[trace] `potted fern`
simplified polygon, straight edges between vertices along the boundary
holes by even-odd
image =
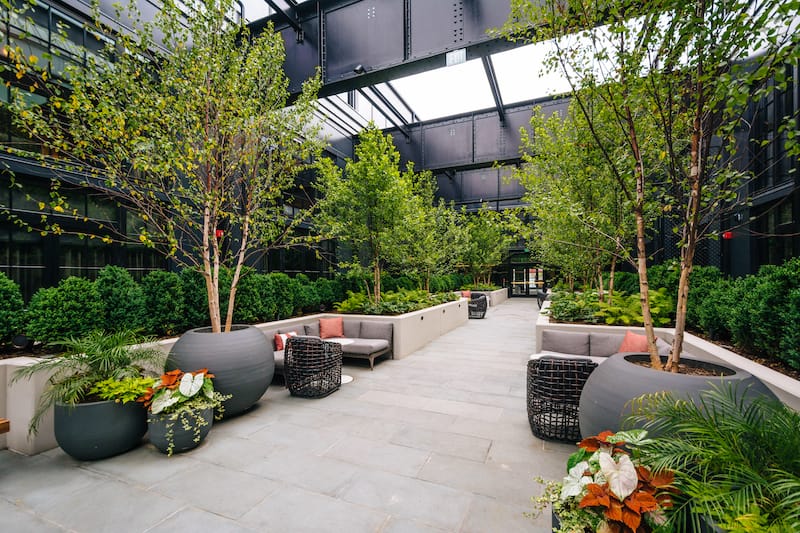
[[[193,372],[184,372],[177,369],[164,373],[159,380],[154,380],[151,387],[139,399],[148,409],[149,440],[160,452],[171,455],[195,448],[204,440],[211,428],[214,419],[220,419],[224,412],[223,402],[231,397],[214,390],[212,380],[213,376],[206,368]]]
[[[79,460],[97,460],[122,453],[139,445],[146,430],[146,411],[135,400],[152,382],[147,369],[163,367],[165,354],[157,349],[141,346],[148,340],[131,331],[108,333],[98,330],[77,338],[73,337],[53,343],[64,348],[63,353],[45,358],[16,372],[12,381],[29,378],[35,374],[48,373],[50,377],[29,425],[29,433],[35,434],[44,414],[54,408],[54,427],[56,441],[67,454]]]

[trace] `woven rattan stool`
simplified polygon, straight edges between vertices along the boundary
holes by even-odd
[[[544,357],[529,360],[527,370],[527,409],[530,426],[534,435],[540,438],[576,442],[581,439],[578,414],[579,404],[582,388],[591,373],[598,365],[589,359]]]
[[[341,384],[342,354],[342,348],[340,344],[324,341],[317,337],[296,336],[288,339],[284,355],[284,373],[286,385],[291,395],[300,397],[313,398],[318,398],[326,396],[338,390]]]
[[[484,318],[487,311],[488,301],[486,294],[477,294],[472,296],[468,304],[468,318],[473,319],[480,319]]]

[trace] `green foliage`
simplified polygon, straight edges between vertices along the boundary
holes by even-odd
[[[158,380],[152,377],[146,377],[133,376],[120,379],[109,378],[95,383],[88,391],[89,394],[96,396],[102,400],[111,400],[123,404],[135,401],[145,394]]]
[[[671,295],[677,295],[680,273],[680,263],[676,260],[671,260],[664,263],[648,266],[648,282],[651,290],[663,288]],[[634,292],[639,292],[638,285]]]
[[[41,372],[51,375],[37,405],[34,415],[30,421],[29,432],[35,433],[41,418],[48,409],[57,402],[74,405],[86,401],[91,401],[91,390],[97,383],[110,379],[115,380],[142,377],[147,368],[162,368],[167,356],[158,349],[141,347],[143,343],[152,342],[150,338],[143,338],[130,331],[105,332],[101,330],[95,330],[85,335],[58,340],[55,344],[63,346],[65,350],[63,354],[40,360],[32,365],[21,368],[15,372],[13,380],[26,379]]]
[[[697,328],[701,328],[701,310],[706,306],[706,302],[711,296],[717,286],[722,282],[723,278],[722,272],[717,267],[695,266],[692,271],[690,278],[690,290],[687,305],[687,314],[686,321],[688,327]]]
[[[366,267],[372,271],[372,294],[375,302],[380,301],[380,274],[392,233],[402,225],[412,191],[412,181],[413,167],[402,173],[399,168],[400,156],[393,143],[391,135],[384,135],[373,123],[359,134],[359,141],[355,148],[355,158],[346,160],[344,172],[325,157],[319,160],[319,176],[316,187],[322,194],[315,222],[322,235],[335,238],[350,245],[356,255],[350,269],[356,272]]]
[[[283,273],[276,272],[269,274],[277,310],[276,319],[281,319],[290,318],[293,314],[295,306],[294,299],[294,294],[291,287],[291,282],[289,276]]]
[[[720,278],[715,285],[706,288],[704,296],[696,309],[693,305],[688,311],[696,314],[699,328],[713,339],[730,338],[731,334],[730,327],[731,315],[740,304],[736,298],[737,292],[734,287],[734,283],[725,278]],[[692,301],[693,291],[690,295],[690,304]]]
[[[596,323],[599,321],[596,315],[599,310],[598,299],[598,294],[594,291],[590,291],[582,293],[567,291],[553,291],[551,295],[551,304],[549,310],[549,316],[551,320],[559,322],[575,322]]]
[[[465,217],[465,228],[467,235],[467,241],[463,248],[461,261],[467,271],[471,274],[473,283],[490,283],[492,269],[503,261],[511,244],[519,238],[516,234],[518,220],[515,213],[495,211],[484,205],[479,211]],[[461,283],[457,283],[452,289],[442,288],[442,290],[456,290]]]
[[[183,313],[184,319],[181,326],[182,329],[191,329],[210,325],[209,313],[207,311],[208,306],[206,285],[201,271],[195,268],[184,268],[180,273],[180,280],[181,292],[183,299]]]
[[[642,307],[639,293],[628,295],[615,291],[612,301],[597,301],[599,309],[595,314],[596,318],[608,325],[643,326]],[[650,291],[650,308],[654,325],[657,327],[669,325],[674,315],[674,302],[665,288]]]
[[[146,310],[143,290],[126,269],[116,266],[108,265],[99,271],[95,284],[98,293],[105,306],[105,320],[103,326],[107,331],[113,331],[129,329],[134,330],[143,329],[145,325]]]
[[[261,293],[259,285],[258,276],[252,268],[246,267],[242,267],[241,278],[238,283],[233,318],[233,322],[239,324],[250,324],[259,322],[263,320],[263,304],[261,301]],[[225,286],[230,287],[229,283]],[[225,307],[227,312],[227,304]]]
[[[337,300],[336,282],[323,277],[321,277],[314,281],[314,289],[318,296],[321,308],[326,309],[332,309],[333,305]]]
[[[316,290],[316,286],[305,274],[299,273],[292,280],[293,297],[295,308],[298,312],[318,312],[321,301],[320,296]]]
[[[386,292],[378,304],[373,303],[364,293],[354,293],[349,291],[347,299],[335,305],[336,310],[342,313],[350,313],[376,315],[396,315],[411,312],[454,300],[459,297],[451,293],[431,294],[424,290],[409,290],[401,289],[396,292]]]
[[[271,321],[277,319],[277,300],[275,295],[271,277],[267,274],[256,273],[252,277],[251,283],[255,286],[258,296],[259,309],[258,313],[259,321]]]
[[[148,316],[148,330],[158,335],[174,335],[179,333],[185,322],[184,314],[185,310],[181,278],[176,272],[154,271],[147,274],[142,280],[142,284]]]
[[[495,285],[487,284],[464,284],[460,286],[460,290],[464,290],[487,291],[492,291],[499,290],[501,287]]]
[[[5,273],[0,272],[0,343],[8,342],[15,334],[19,333],[24,325],[25,317],[24,303],[19,286],[12,280],[7,277]]]
[[[154,12],[142,13],[135,0],[117,4],[117,17],[130,21],[124,33],[110,25],[95,2],[87,25],[114,39],[95,40],[92,50],[75,49],[71,52],[87,61],[69,62],[60,80],[51,75],[50,57],[28,56],[26,42],[12,37],[7,47],[20,76],[32,81],[12,90],[16,93],[8,106],[17,127],[49,150],[69,157],[38,159],[45,165],[69,166],[87,175],[105,179],[88,179],[80,184],[127,205],[134,205],[140,222],[115,238],[128,238],[159,250],[182,266],[200,268],[217,284],[216,265],[239,268],[250,250],[271,248],[301,223],[305,216],[287,217],[283,206],[297,174],[306,170],[324,145],[316,117],[316,95],[322,80],[318,75],[306,81],[289,106],[289,81],[284,69],[285,56],[283,37],[269,25],[251,36],[248,25],[233,22],[229,15],[237,9],[235,0],[201,0],[187,10],[180,2],[162,2]],[[64,216],[83,217],[71,208],[64,195],[41,199]],[[215,331],[220,329],[219,301],[209,303],[210,322]],[[26,96],[29,89],[47,97],[41,106]],[[58,222],[44,220],[42,231],[61,232]],[[233,292],[220,286],[211,292],[213,299]],[[14,15],[21,21],[32,15],[29,11]],[[225,238],[217,240],[217,228],[224,228]],[[105,227],[100,238],[111,240]]]
[[[47,344],[66,337],[79,337],[101,327],[104,323],[105,309],[94,283],[86,279],[72,276],[61,281],[57,287],[41,288],[32,296],[28,310],[28,323],[26,329],[26,335]]]
[[[728,385],[702,393],[699,403],[675,398],[670,394],[662,393],[644,396],[637,401],[632,420],[659,436],[641,448],[642,454],[657,468],[665,468],[675,472],[675,486],[680,492],[671,525],[687,524],[691,518],[706,514],[727,531],[759,533],[764,532],[780,533],[797,531],[800,523],[800,458],[800,415],[777,400],[764,397],[745,399],[746,389]]]
[[[614,291],[623,292],[627,294],[639,293],[639,278],[637,273],[633,272],[616,271],[614,281]]]

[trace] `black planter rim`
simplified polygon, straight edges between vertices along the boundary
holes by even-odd
[[[679,373],[683,378],[696,379],[707,380],[711,377],[729,377],[746,374],[730,366],[719,364],[690,357],[681,357],[679,363],[696,368],[702,368],[714,372],[713,376],[705,375],[699,375]],[[654,369],[645,367],[641,365],[637,365],[638,362],[649,362],[650,356],[648,353],[631,353],[622,355],[627,362],[637,366],[642,366],[642,369],[648,371],[654,371]],[[666,363],[667,356],[660,356],[662,363]]]
[[[241,331],[249,328],[253,328],[256,326],[244,324],[233,324],[230,331],[213,332],[211,326],[207,326],[196,328],[190,329],[185,333],[211,334],[220,334],[233,333],[237,331]]]

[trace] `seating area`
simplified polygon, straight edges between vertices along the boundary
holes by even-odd
[[[484,294],[477,293],[471,295],[468,306],[470,319],[481,319],[485,317],[488,306],[488,297]]]
[[[543,441],[531,435],[526,415],[525,364],[534,347],[534,330],[529,326],[538,309],[533,299],[514,299],[493,308],[484,320],[470,320],[405,358],[381,362],[374,371],[345,358],[343,370],[355,379],[327,396],[313,400],[294,396],[276,380],[253,410],[216,424],[206,440],[191,453],[168,458],[147,444],[115,458],[85,463],[72,460],[59,449],[28,457],[0,450],[0,510],[5,530],[48,532],[274,531],[423,532],[546,531],[551,517],[527,518],[531,497],[538,489],[532,477],[562,478],[563,464],[575,445]]]

